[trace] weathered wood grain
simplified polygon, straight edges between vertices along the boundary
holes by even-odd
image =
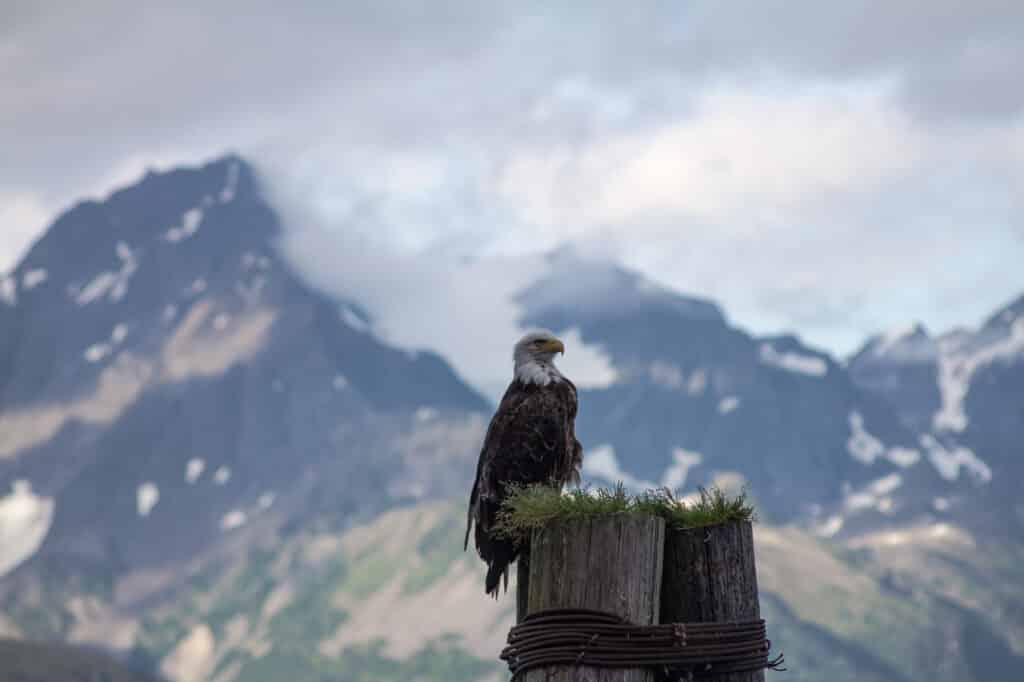
[[[650,516],[620,514],[553,522],[532,534],[528,574],[527,614],[550,608],[588,608],[614,613],[636,624],[657,623],[665,535],[664,520]],[[554,666],[528,671],[521,677],[526,682],[654,682],[654,673],[647,669],[602,669],[583,666]]]
[[[749,522],[734,522],[684,530],[667,528],[666,534],[659,622],[702,622],[747,620],[760,618],[752,527]],[[764,682],[764,671],[701,676],[702,682]]]
[[[528,544],[524,544],[520,551],[520,554],[517,560],[516,605],[516,624],[521,623],[526,614],[528,606],[530,549]]]

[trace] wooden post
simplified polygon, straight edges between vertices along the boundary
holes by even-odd
[[[667,528],[659,622],[721,622],[758,619],[760,615],[751,523],[743,521],[682,530]],[[764,682],[764,671],[701,676],[702,682]]]
[[[530,544],[524,544],[520,551],[517,561],[516,604],[516,624],[521,623],[527,613],[528,606],[529,584],[530,548]]]
[[[516,588],[527,592],[525,599],[527,614],[550,608],[583,608],[607,611],[641,625],[657,623],[665,532],[664,521],[660,518],[642,515],[617,514],[587,518],[555,521],[532,533],[528,564],[528,580]],[[655,675],[651,669],[637,668],[620,669],[562,665],[530,670],[521,675],[523,682],[653,682]],[[516,603],[522,603],[523,597],[520,592]]]

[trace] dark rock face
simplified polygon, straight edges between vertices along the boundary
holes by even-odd
[[[939,349],[938,342],[930,336],[920,324],[911,328],[895,332],[887,336],[877,336],[869,340],[864,347],[851,358],[848,364],[852,378],[858,386],[870,393],[884,398],[892,405],[898,407],[901,418],[909,428],[917,432],[925,432],[931,429],[933,416],[940,409],[941,401],[937,380]]]

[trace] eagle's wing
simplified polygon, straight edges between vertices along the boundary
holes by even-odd
[[[496,594],[499,578],[504,576],[507,582],[507,566],[516,558],[518,551],[511,541],[493,537],[491,531],[510,484],[552,483],[560,487],[569,480],[578,479],[581,449],[574,435],[573,421],[576,410],[576,390],[568,381],[539,386],[512,382],[489,426],[481,452],[469,505],[465,543],[467,547],[470,528],[475,524],[475,542],[478,553],[488,564],[487,591]]]

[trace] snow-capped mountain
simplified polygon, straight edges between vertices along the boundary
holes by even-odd
[[[263,201],[250,167],[231,156],[198,168],[151,174],[104,200],[79,203],[57,220],[0,287],[0,477],[0,574],[31,557],[40,563],[58,555],[65,566],[81,558],[116,568],[114,574],[178,564],[261,523],[286,523],[318,510],[344,515],[383,509],[399,501],[459,492],[469,476],[487,403],[458,379],[440,356],[390,347],[373,335],[367,313],[348,301],[331,300],[304,285],[280,260],[273,246],[279,229],[276,213]]]
[[[995,527],[1024,528],[1024,506],[1019,501],[1019,482],[1024,476],[1024,461],[1021,457],[1021,436],[1024,432],[1024,296],[996,311],[977,330],[957,329],[933,339],[920,326],[873,338],[848,362],[852,377],[864,390],[892,405],[906,425],[915,430],[930,459],[947,481],[968,477],[985,483],[986,493],[981,496],[965,496],[952,502],[966,505],[972,514],[989,520]],[[940,506],[949,506],[950,500],[937,500]]]
[[[585,343],[599,347],[609,358],[616,377],[608,386],[582,391],[578,430],[589,449],[585,467],[594,480],[626,479],[637,486],[662,485],[688,489],[711,482],[728,472],[738,473],[749,485],[765,514],[778,520],[815,518],[822,533],[832,534],[847,526],[939,513],[933,501],[986,485],[989,476],[938,439],[922,439],[915,429],[893,411],[887,401],[855,384],[848,369],[825,353],[806,346],[795,336],[756,337],[731,324],[715,304],[668,291],[623,268],[560,251],[550,276],[520,296],[528,306],[525,322],[558,329],[576,328]],[[955,466],[966,469],[963,476],[947,475]]]

